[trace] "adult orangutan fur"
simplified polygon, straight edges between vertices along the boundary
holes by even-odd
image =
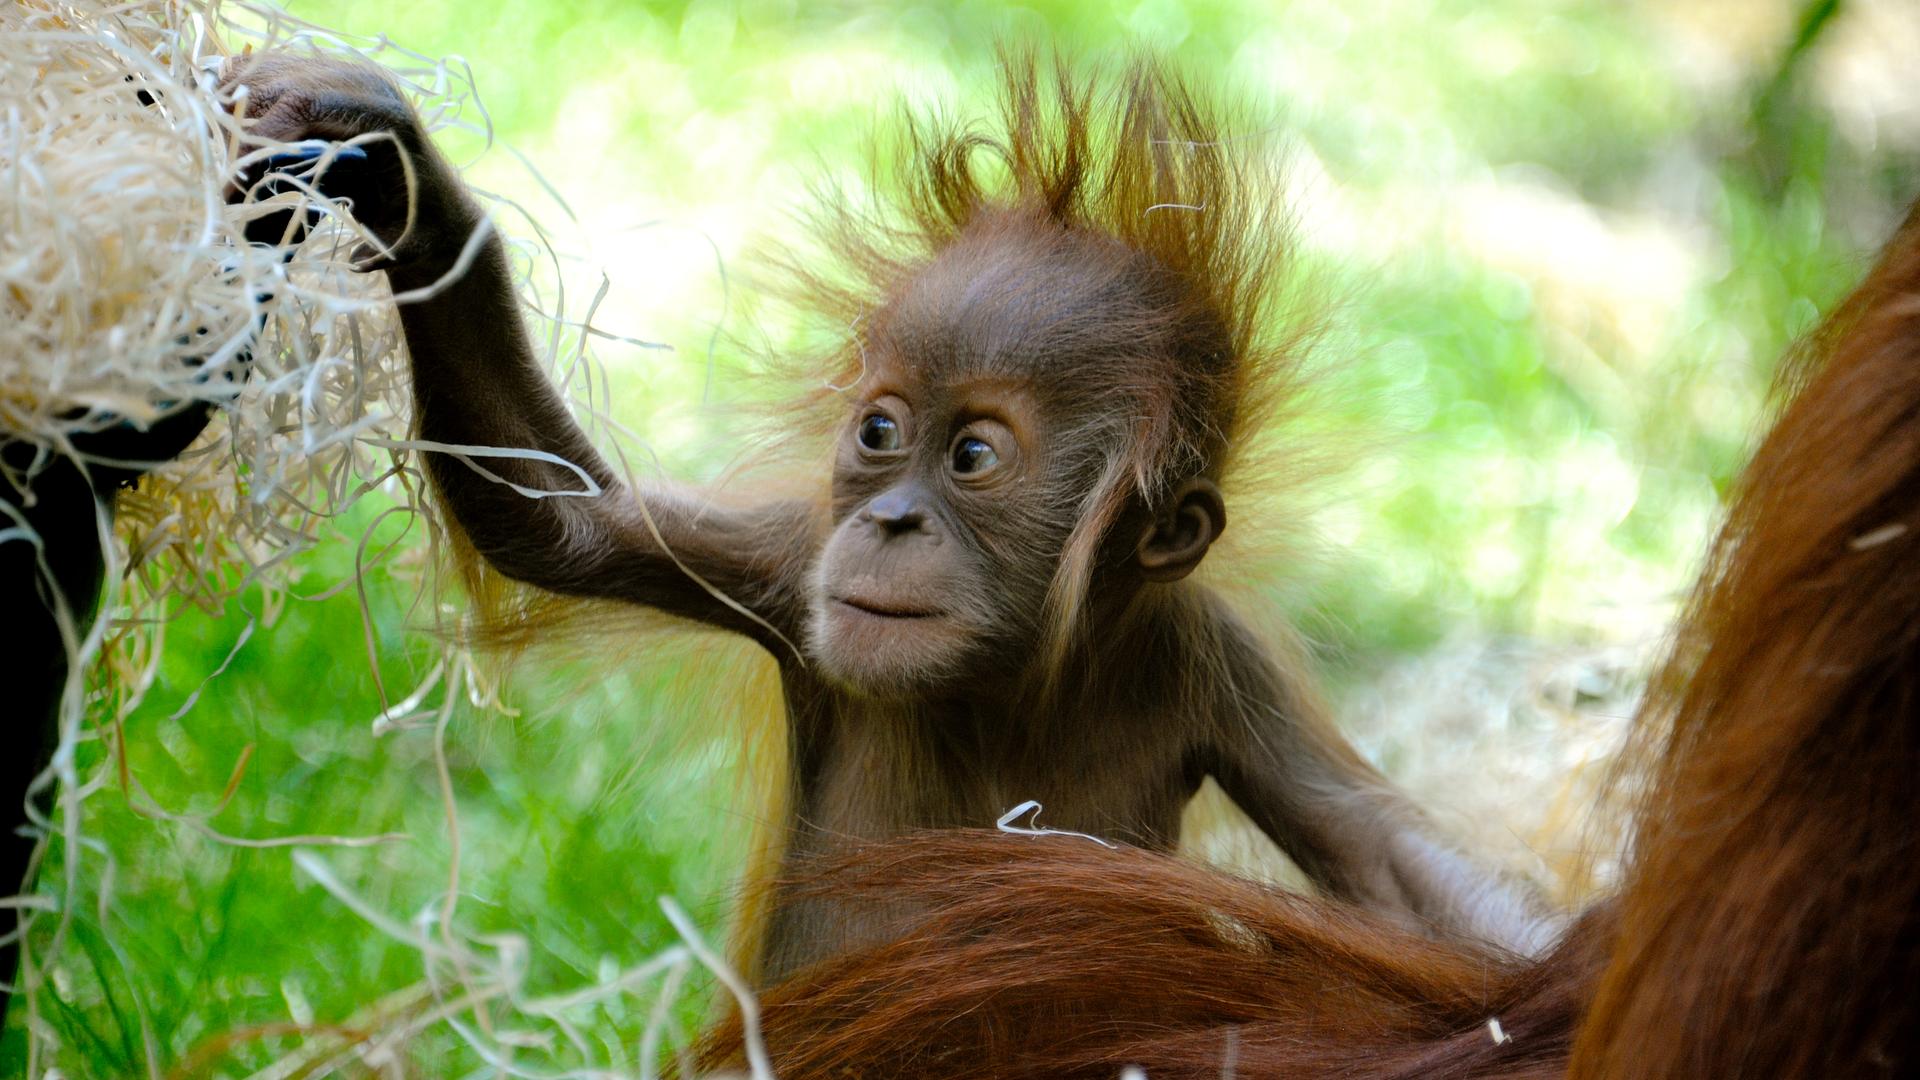
[[[1025,59],[1008,61],[996,129],[909,127],[909,154],[888,209],[866,214],[831,201],[819,217],[827,260],[796,265],[805,301],[854,334],[820,369],[803,415],[830,415],[836,449],[814,489],[745,506],[674,485],[632,487],[589,445],[528,345],[498,239],[487,239],[463,277],[400,310],[411,354],[420,437],[445,445],[532,448],[554,459],[488,458],[486,473],[449,455],[428,455],[430,473],[453,522],[495,571],[553,594],[635,604],[736,632],[762,644],[779,662],[792,758],[788,857],[803,858],[916,829],[985,825],[1028,798],[1043,802],[1050,824],[1159,850],[1175,844],[1183,806],[1209,775],[1326,890],[1432,931],[1490,938],[1521,951],[1544,947],[1557,925],[1525,888],[1464,857],[1327,722],[1300,662],[1260,641],[1220,595],[1188,578],[1226,524],[1226,474],[1300,364],[1288,325],[1269,311],[1274,276],[1291,268],[1273,174],[1233,155],[1209,112],[1161,67],[1138,63],[1104,89]],[[329,62],[268,55],[228,73],[247,88],[258,131],[288,140],[391,132],[411,167],[412,205],[399,156],[355,199],[358,217],[393,246],[378,259],[398,291],[419,288],[445,275],[483,219],[401,99],[375,71]],[[762,956],[770,977],[884,934],[900,912],[777,892]],[[580,493],[587,478],[598,496],[529,498],[513,488]]]
[[[1920,207],[1913,211],[1867,279],[1783,369],[1791,401],[1745,472],[1682,629],[1636,723],[1637,752],[1647,767],[1633,853],[1619,893],[1588,910],[1556,949],[1537,959],[1420,936],[1338,904],[1293,897],[1150,852],[1105,850],[1080,840],[949,833],[904,839],[847,853],[805,887],[851,897],[915,901],[931,913],[901,940],[823,963],[762,995],[765,1042],[783,1080],[868,1076],[1108,1077],[1136,1064],[1150,1077],[1464,1077],[1869,1078],[1920,1074],[1920,330]],[[738,1054],[738,1022],[710,1036],[709,1062]]]

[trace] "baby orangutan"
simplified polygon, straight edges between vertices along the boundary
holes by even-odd
[[[1271,173],[1234,163],[1196,101],[1161,69],[1140,64],[1107,95],[1018,59],[1009,63],[998,132],[913,130],[913,161],[893,218],[879,221],[840,206],[823,214],[825,247],[840,268],[806,267],[815,306],[859,335],[826,368],[816,403],[842,411],[830,477],[815,494],[731,507],[698,490],[628,484],[589,444],[532,352],[497,237],[445,288],[403,306],[421,439],[459,446],[533,448],[575,465],[490,456],[484,473],[450,454],[426,459],[443,504],[480,556],[501,574],[559,595],[626,601],[749,636],[773,653],[783,681],[791,759],[787,864],[830,853],[842,840],[991,822],[1024,799],[1043,802],[1049,825],[1159,850],[1176,844],[1183,807],[1209,775],[1328,893],[1530,954],[1548,944],[1554,925],[1530,893],[1461,855],[1329,725],[1297,663],[1265,647],[1216,593],[1188,579],[1228,522],[1221,483],[1258,410],[1299,363],[1266,319],[1269,272],[1287,266]],[[396,92],[375,70],[269,54],[229,72],[263,138],[337,140],[384,132],[412,163],[413,204],[396,153],[362,177],[354,212],[391,247],[372,259],[400,293],[444,278],[485,219]],[[889,930],[828,901],[775,892],[758,974],[766,982]],[[512,487],[579,491],[585,474],[599,495],[529,499]]]

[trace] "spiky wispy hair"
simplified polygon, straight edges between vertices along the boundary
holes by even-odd
[[[1229,113],[1196,95],[1164,62],[1139,57],[1112,71],[1076,75],[1058,55],[1044,63],[1030,52],[1002,49],[998,113],[988,126],[904,116],[898,141],[878,145],[871,203],[828,191],[810,220],[825,265],[792,259],[795,301],[855,333],[811,372],[815,401],[838,415],[836,388],[852,387],[865,370],[865,336],[902,286],[946,248],[987,230],[1053,234],[1119,253],[1125,263],[1107,270],[1134,279],[1131,299],[1103,312],[1102,331],[1065,344],[1076,356],[1062,379],[1086,425],[1072,442],[1096,448],[1100,457],[1048,595],[1048,626],[1060,653],[1071,646],[1099,546],[1122,511],[1136,500],[1152,507],[1171,485],[1192,474],[1222,479],[1273,408],[1295,391],[1307,339],[1318,325],[1299,310],[1275,310],[1292,267],[1291,234],[1276,158]]]

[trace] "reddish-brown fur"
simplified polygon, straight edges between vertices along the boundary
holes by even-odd
[[[1920,1071],[1920,461],[1920,208],[1914,211],[1865,282],[1807,343],[1782,378],[1794,397],[1746,471],[1674,650],[1638,721],[1639,752],[1648,762],[1634,853],[1618,896],[1589,910],[1558,949],[1534,962],[1421,938],[1325,901],[1303,900],[1144,851],[1109,852],[1075,840],[940,833],[872,847],[824,869],[809,887],[865,897],[917,898],[933,913],[908,938],[818,966],[763,996],[766,1042],[782,1078],[865,1076],[1114,1076],[1123,1065],[1143,1065],[1149,1077],[1895,1077]],[[736,1054],[741,1032],[731,1025],[709,1042],[709,1061]]]
[[[1537,967],[1495,949],[1432,940],[1360,911],[1242,880],[1179,859],[1136,849],[1109,851],[1073,837],[1015,837],[972,831],[943,831],[872,846],[824,868],[808,887],[879,901],[911,897],[934,912],[912,935],[886,946],[829,960],[760,996],[765,1038],[777,1075],[788,1080],[813,1077],[1114,1077],[1126,1065],[1142,1065],[1149,1077],[1286,1076],[1545,1076],[1563,1070],[1574,1019],[1605,951],[1607,915],[1593,912]],[[714,1067],[736,1059],[740,1036],[737,1018],[711,1037],[703,1060]],[[1496,1017],[1511,1041],[1495,1045],[1487,1023]]]

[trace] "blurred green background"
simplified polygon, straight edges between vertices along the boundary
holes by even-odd
[[[1423,795],[1537,815],[1573,736],[1531,739],[1512,700],[1539,692],[1537,656],[1582,663],[1567,700],[1607,702],[1614,721],[1695,566],[1725,490],[1761,422],[1774,361],[1858,276],[1913,194],[1920,153],[1919,14],[1905,2],[1522,0],[1080,4],[618,3],[571,0],[293,0],[295,16],[471,63],[500,139],[522,153],[571,208],[572,220],[517,157],[496,150],[478,158],[469,179],[527,205],[590,292],[603,268],[612,288],[597,324],[674,350],[600,347],[614,395],[606,407],[678,473],[711,477],[745,448],[721,403],[755,396],[729,340],[768,334],[731,268],[757,237],[786,235],[812,177],[859,183],[866,136],[899,99],[977,113],[991,93],[994,40],[1031,39],[1097,60],[1145,43],[1255,105],[1253,137],[1289,158],[1309,259],[1342,300],[1327,353],[1338,404],[1321,425],[1353,436],[1352,464],[1310,510],[1318,542],[1274,592],[1310,635],[1364,745]],[[675,894],[717,938],[748,828],[733,808],[733,743],[676,676],[677,659],[641,654],[592,672],[523,668],[509,693],[521,716],[462,709],[448,731],[450,778],[461,815],[461,933],[522,937],[530,994],[587,986],[675,941],[653,897]],[[286,850],[240,850],[129,812],[111,791],[89,803],[116,871],[111,906],[76,921],[52,994],[62,1076],[301,1076],[298,1025],[356,1025],[422,979],[421,960],[297,872]],[[245,748],[253,757],[215,826],[246,835],[407,833],[409,843],[320,854],[372,906],[403,921],[437,903],[451,857],[428,730],[372,735],[379,708],[353,589],[322,601],[296,602],[242,648],[189,712],[173,714],[232,651],[246,617],[190,614],[170,628],[159,681],[129,730],[132,765],[159,803],[181,810],[214,807]],[[631,994],[578,1014],[573,1034],[501,1018],[514,1069],[635,1068],[647,996]],[[371,626],[386,686],[404,694],[432,661],[409,582],[370,577]],[[496,1075],[456,1030],[432,1024],[405,1043],[399,1075]],[[310,594],[346,578],[360,518],[306,558]],[[1466,792],[1445,778],[1485,767],[1496,744],[1527,777]],[[0,1056],[10,1073],[23,1069],[17,1008]],[[1470,730],[1449,743],[1422,720],[1444,713]],[[685,1024],[703,1015],[697,993],[678,1006]]]

